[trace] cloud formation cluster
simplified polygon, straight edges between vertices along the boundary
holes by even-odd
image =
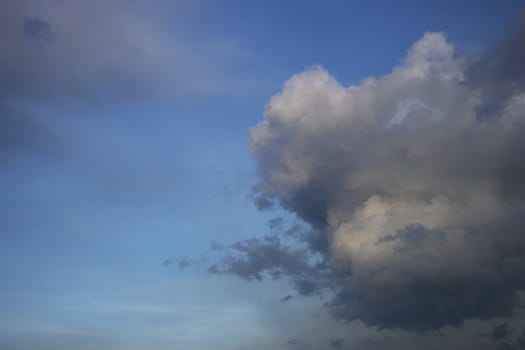
[[[309,295],[331,286],[335,296],[326,304],[335,317],[348,321],[358,319],[372,326],[423,330],[461,324],[465,319],[510,316],[519,304],[517,292],[525,287],[525,236],[522,228],[525,211],[525,103],[523,63],[515,58],[523,56],[523,48],[509,43],[524,37],[522,29],[508,41],[477,59],[460,58],[442,33],[427,33],[410,48],[404,60],[388,74],[379,78],[366,78],[359,85],[343,86],[322,67],[316,66],[290,78],[266,106],[264,118],[250,133],[250,145],[259,167],[260,181],[256,188],[258,201],[268,207],[275,201],[310,225],[312,231],[297,231],[296,239],[304,245],[303,255],[280,245],[280,241],[252,241],[232,246],[238,258],[226,257],[222,271],[248,279],[259,279],[263,272],[276,272],[289,277],[300,294]],[[313,278],[308,293],[303,293],[297,280],[306,270]]]

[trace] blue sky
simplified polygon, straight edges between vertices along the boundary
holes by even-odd
[[[300,221],[294,209],[258,210],[253,201],[252,187],[261,183],[263,162],[249,146],[249,130],[263,120],[266,105],[290,77],[319,64],[343,86],[360,84],[364,78],[385,76],[402,63],[410,47],[427,32],[443,32],[457,55],[475,58],[505,35],[523,6],[523,1],[230,1],[69,1],[4,1],[0,7],[0,77],[0,110],[2,122],[0,189],[0,347],[6,349],[243,349],[333,348],[353,342],[363,349],[385,333],[358,320],[350,326],[323,311],[324,297],[297,298],[286,304],[279,300],[296,292],[286,280],[248,282],[228,274],[217,276],[208,273],[208,265],[219,259],[210,242],[226,244],[270,234],[269,220],[282,217],[286,226]],[[406,342],[413,334],[404,330],[389,336]],[[182,258],[190,259],[190,267],[180,270],[176,263]],[[473,324],[472,329],[491,327]]]

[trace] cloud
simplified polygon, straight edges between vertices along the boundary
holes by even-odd
[[[231,246],[232,254],[224,257],[221,268],[215,265],[217,273],[230,273],[247,280],[262,280],[264,275],[289,278],[294,288],[302,295],[314,295],[328,288],[334,297],[325,304],[335,318],[348,321],[361,320],[371,326],[422,331],[460,325],[467,319],[487,319],[511,316],[519,304],[518,292],[525,287],[525,239],[523,235],[523,219],[525,212],[525,94],[521,72],[523,68],[522,49],[504,43],[476,60],[459,56],[442,33],[427,33],[409,49],[403,62],[384,77],[365,79],[357,85],[343,86],[322,67],[315,66],[290,78],[266,106],[264,119],[250,131],[250,146],[258,165],[260,177],[254,198],[264,198],[265,203],[276,202],[310,225],[311,230],[289,231],[296,242],[286,246],[278,235],[238,243]],[[499,84],[513,86],[500,95]],[[495,56],[505,66],[488,64]],[[512,38],[521,38],[524,32],[522,27]]]
[[[248,281],[262,281],[266,276],[276,280],[285,277],[289,277],[296,290],[300,295],[309,296],[326,287],[331,278],[331,272],[326,269],[321,257],[313,254],[305,247],[291,247],[284,243],[279,235],[269,235],[261,239],[257,238],[238,242],[230,245],[221,258],[219,263],[213,264],[209,267],[209,272],[216,275],[232,274]],[[287,296],[281,301],[287,301],[292,298]]]
[[[20,1],[7,1],[0,5],[0,18],[2,22],[0,37],[3,43],[0,49],[0,91],[5,95],[29,98],[69,100],[96,100],[108,98],[118,98],[147,100],[153,98],[177,98],[183,95],[224,93],[219,91],[219,78],[213,71],[231,54],[218,43],[214,45],[196,44],[187,37],[170,29],[167,13],[181,14],[192,10],[180,3],[169,5],[160,1],[154,1],[145,6],[122,1],[97,1],[87,4],[78,0],[65,3],[49,1],[36,2]],[[209,55],[214,59],[206,62],[201,58]]]
[[[344,339],[340,338],[332,340],[329,343],[331,347],[341,349],[343,345]]]
[[[518,349],[525,349],[525,330],[519,337],[517,340],[517,345]]]
[[[503,340],[506,338],[512,333],[510,329],[509,330],[509,325],[505,322],[502,323],[496,326],[492,334],[492,337],[497,340]]]
[[[54,142],[52,137],[44,141],[45,129],[65,133],[53,121],[51,115],[60,115],[69,120],[73,120],[81,115],[107,115],[109,110],[102,108],[109,100],[112,106],[124,102],[129,106],[146,102],[177,103],[182,98],[231,94],[239,76],[235,74],[226,75],[223,68],[239,59],[241,51],[234,42],[215,37],[197,37],[197,25],[188,25],[183,32],[175,24],[203,10],[186,2],[151,1],[147,3],[120,1],[72,1],[64,2],[47,0],[39,1],[14,0],[0,2],[0,107],[2,131],[16,129],[9,137],[9,144],[38,152],[47,150],[39,144]],[[25,115],[15,122],[12,113],[21,106]],[[38,135],[32,141],[24,135]],[[23,135],[19,132],[23,126]]]
[[[50,23],[49,23],[42,19],[38,17],[24,17],[22,23],[23,30],[26,37],[31,40],[38,41],[45,41],[52,40],[54,36]]]
[[[510,99],[521,91],[525,83],[525,67],[523,63],[525,59],[525,49],[522,44],[525,40],[525,12],[522,12],[516,19],[513,25],[514,29],[507,37],[480,57],[473,59],[466,68],[466,83],[474,89],[478,89],[481,94],[481,103],[478,107],[477,113],[480,118],[492,118],[496,117],[498,113]]]
[[[287,295],[283,297],[280,300],[280,302],[287,302],[291,300],[292,298],[293,300],[293,296],[291,295]]]

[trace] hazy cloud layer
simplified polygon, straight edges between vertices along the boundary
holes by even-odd
[[[223,94],[230,88],[223,76],[217,76],[217,68],[231,58],[236,49],[231,43],[217,42],[213,45],[197,44],[190,40],[189,35],[182,35],[172,23],[180,23],[185,13],[191,13],[191,6],[184,2],[169,3],[161,1],[154,1],[144,4],[121,1],[76,1],[60,2],[47,0],[39,2],[23,1],[4,1],[0,6],[0,38],[3,42],[0,46],[0,94],[26,98],[30,97],[62,99],[72,101],[85,99],[122,98],[147,99],[153,97],[177,98],[182,94]],[[171,10],[175,11],[171,18],[167,15]]]
[[[260,179],[254,197],[260,209],[268,208],[274,200],[309,224],[313,230],[282,229],[277,221],[270,222],[272,231],[279,227],[281,236],[294,239],[296,243],[284,244],[278,235],[233,244],[222,262],[223,266],[213,265],[213,272],[233,274],[248,280],[261,280],[266,272],[275,278],[288,276],[300,295],[311,295],[327,289],[335,293],[326,306],[336,318],[349,321],[359,319],[372,326],[419,330],[438,329],[446,325],[460,325],[467,319],[487,319],[511,316],[520,304],[517,292],[525,287],[525,238],[522,226],[525,208],[525,100],[521,46],[516,44],[525,32],[520,28],[510,39],[475,60],[458,57],[443,33],[427,33],[411,47],[402,63],[382,78],[365,78],[359,85],[343,86],[322,67],[316,66],[290,78],[266,106],[264,120],[251,130],[250,145],[259,167]],[[507,328],[499,328],[492,337],[500,341]]]
[[[185,1],[169,2],[158,0],[145,2],[111,1],[44,1],[10,0],[0,2],[0,137],[4,140],[0,145],[3,158],[13,155],[11,150],[36,152],[58,151],[60,141],[53,129],[59,129],[49,115],[55,113],[70,121],[80,118],[80,114],[102,115],[107,113],[103,106],[123,103],[127,106],[153,102],[176,103],[183,98],[199,96],[222,96],[234,93],[242,79],[236,74],[226,74],[223,69],[242,56],[240,48],[231,40],[211,37],[198,38],[198,25],[188,23],[188,18],[199,13],[196,5]]]

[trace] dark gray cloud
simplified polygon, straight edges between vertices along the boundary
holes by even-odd
[[[231,245],[226,249],[219,263],[213,264],[209,267],[208,271],[213,274],[232,274],[249,281],[254,280],[261,281],[265,278],[278,279],[285,277],[290,279],[292,284],[300,295],[309,296],[328,286],[331,279],[331,270],[323,268],[322,257],[312,254],[308,248],[303,246],[293,247],[285,243],[279,235],[270,235],[262,238],[257,238],[238,242]],[[286,296],[284,301],[291,299]]]
[[[512,332],[511,331],[508,324],[504,322],[495,327],[493,332],[492,335],[493,338],[499,341],[505,340]]]
[[[522,90],[525,83],[525,68],[523,63],[525,60],[525,48],[523,44],[525,41],[525,10],[516,19],[513,25],[513,29],[507,37],[480,57],[472,60],[467,67],[466,72],[466,83],[476,89],[480,89],[481,95],[481,102],[478,108],[478,117],[483,118],[495,118],[504,105],[511,98]]]
[[[517,348],[520,349],[525,349],[525,330],[519,337],[517,340]]]
[[[271,219],[268,222],[268,226],[270,230],[270,232],[282,232],[284,223],[284,219],[280,217],[275,218]]]
[[[310,225],[310,229],[283,229],[277,221],[269,223],[272,230],[279,228],[279,235],[237,243],[213,270],[218,273],[230,273],[247,280],[262,280],[265,275],[275,278],[287,277],[300,295],[316,295],[325,290],[334,297],[324,304],[334,317],[345,321],[360,320],[371,326],[412,330],[422,332],[447,326],[460,327],[468,319],[491,319],[495,317],[510,318],[521,304],[519,293],[525,286],[525,238],[523,227],[525,208],[525,102],[524,84],[523,30],[522,25],[510,37],[477,59],[459,57],[442,33],[427,33],[410,48],[404,61],[389,74],[379,78],[367,78],[358,85],[346,87],[341,85],[321,67],[315,67],[292,77],[266,107],[264,120],[251,130],[250,145],[258,164],[261,180],[253,197],[268,203],[275,201]],[[292,239],[294,243],[285,243],[282,237]],[[501,341],[489,345],[503,346]],[[259,208],[267,207],[255,201]]]
[[[253,200],[254,205],[260,210],[268,210],[272,209],[274,205],[272,201],[267,197],[259,195],[254,195],[252,194],[248,197]]]

